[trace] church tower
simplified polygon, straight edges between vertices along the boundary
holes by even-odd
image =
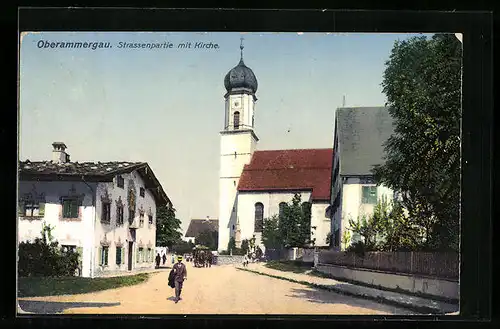
[[[226,74],[224,81],[226,92],[224,96],[225,102],[225,116],[223,129],[220,133],[221,137],[220,171],[219,188],[219,236],[218,247],[219,251],[226,250],[231,237],[235,237],[237,222],[237,188],[244,165],[249,163],[257,144],[258,139],[254,131],[254,116],[256,100],[257,80],[252,70],[243,63],[243,38],[240,46],[241,56],[239,63]]]

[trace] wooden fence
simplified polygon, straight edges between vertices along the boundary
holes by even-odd
[[[344,266],[355,268],[360,268],[391,272],[430,276],[443,278],[458,279],[459,275],[459,257],[458,253],[448,253],[444,252],[440,253],[420,252],[368,252],[362,257],[350,252],[326,251],[319,251],[319,263]]]

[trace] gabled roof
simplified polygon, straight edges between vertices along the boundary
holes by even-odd
[[[340,175],[372,175],[371,171],[374,165],[383,164],[384,147],[383,145],[394,131],[393,124],[393,120],[390,115],[387,107],[353,107],[351,108],[339,108],[336,110],[335,125],[335,132],[338,136],[340,171]]]
[[[312,190],[312,200],[329,200],[333,157],[333,149],[330,148],[326,149],[301,149],[279,150],[255,151],[249,164],[245,165],[239,181],[238,191],[242,192],[259,191],[296,190]]]
[[[186,232],[185,237],[192,238],[196,238],[201,233],[208,230],[209,231],[214,231],[218,232],[219,227],[218,223],[218,219],[192,219]]]
[[[172,205],[172,204],[155,175],[147,163],[143,162],[76,162],[58,163],[50,161],[44,161],[32,162],[28,160],[19,162],[19,179],[22,181],[76,181],[99,182],[112,182],[114,177],[121,174],[129,173],[135,170],[140,174],[145,183],[145,187],[151,190],[156,200],[159,205]]]

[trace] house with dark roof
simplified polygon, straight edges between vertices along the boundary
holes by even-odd
[[[154,267],[156,228],[156,208],[162,205],[172,206],[171,202],[149,165],[144,162],[71,162],[65,143],[53,142],[52,160],[32,162],[28,160],[19,162],[18,217],[18,241],[33,240],[40,236],[43,222],[54,227],[52,234],[62,247],[76,249],[82,257],[78,275],[86,277],[96,277],[106,274],[130,271]]]
[[[184,237],[184,241],[189,241],[194,243],[196,238],[203,232],[209,231],[210,232],[218,232],[219,228],[218,219],[204,218],[206,219],[191,219],[189,226]]]
[[[331,202],[333,246],[338,249],[342,249],[350,243],[343,238],[350,219],[356,220],[365,215],[367,216],[373,214],[374,207],[378,200],[385,197],[389,200],[394,197],[393,191],[384,186],[377,186],[374,181],[372,172],[373,166],[384,163],[384,144],[394,132],[393,121],[387,107],[348,107],[336,109],[334,135],[334,145],[335,153],[333,163],[334,171],[332,180]],[[351,237],[355,239],[360,237]]]

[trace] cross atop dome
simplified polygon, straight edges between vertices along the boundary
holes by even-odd
[[[244,47],[243,42],[244,38],[242,36],[240,39],[241,41],[240,46],[240,50],[241,54],[240,61],[243,61],[243,51]]]

